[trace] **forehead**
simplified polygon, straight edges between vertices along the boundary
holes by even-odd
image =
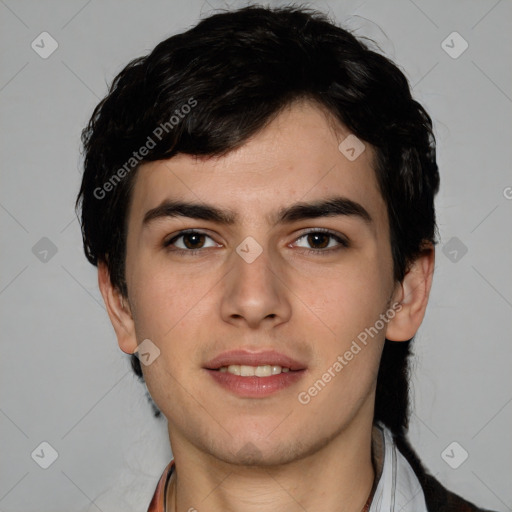
[[[383,220],[387,223],[385,204],[379,190],[373,166],[374,152],[372,147],[359,141],[346,129],[327,116],[321,108],[309,102],[300,102],[289,106],[264,128],[238,148],[221,157],[198,157],[191,155],[179,154],[172,158],[143,164],[137,172],[130,211],[130,222],[140,222],[147,211],[170,199],[212,204],[227,209],[235,215],[237,222],[263,223],[270,224],[279,210],[295,202],[309,202],[336,195],[345,197],[364,206],[379,227]]]

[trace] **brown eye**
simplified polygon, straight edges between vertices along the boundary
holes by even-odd
[[[321,249],[327,247],[329,243],[329,239],[333,237],[324,233],[320,233],[318,232],[316,233],[311,233],[307,235],[307,240],[309,244],[315,248],[320,248]]]
[[[191,252],[209,247],[214,247],[219,245],[214,243],[211,237],[204,233],[197,231],[191,230],[189,231],[181,231],[179,234],[164,242],[164,246],[172,250],[184,252]],[[206,246],[208,239],[213,242]]]
[[[204,244],[205,235],[197,233],[188,233],[182,236],[184,245],[189,249],[194,249],[201,248],[203,244]]]
[[[302,234],[302,236],[297,239],[296,243],[301,240],[305,240],[307,244],[307,247],[299,245],[301,247],[305,249],[306,251],[319,254],[322,253],[327,253],[348,247],[349,245],[348,241],[340,235],[322,229],[319,229]]]

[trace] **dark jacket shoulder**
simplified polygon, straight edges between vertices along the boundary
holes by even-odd
[[[437,480],[432,476],[427,474],[423,477],[423,481],[422,485],[427,506],[428,512],[493,512],[487,509],[482,509],[467,501],[458,495],[449,491]]]

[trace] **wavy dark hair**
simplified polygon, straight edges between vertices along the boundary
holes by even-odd
[[[126,221],[132,186],[138,163],[170,158],[179,153],[194,155],[223,155],[240,146],[294,101],[304,99],[316,102],[359,138],[372,145],[376,152],[375,171],[381,193],[387,205],[395,280],[401,282],[410,265],[428,243],[435,244],[437,233],[433,198],[440,187],[431,119],[423,107],[413,99],[406,77],[394,63],[319,12],[299,7],[270,8],[251,6],[242,9],[215,14],[201,21],[192,29],[164,40],[147,55],[131,61],[114,79],[105,98],[98,104],[82,134],[84,153],[84,173],[76,207],[80,212],[85,255],[94,266],[103,261],[108,267],[112,284],[126,296],[129,292],[125,282]],[[419,462],[406,440],[409,414],[409,362],[412,341],[397,343],[386,340],[378,374],[374,421],[381,421],[392,430],[402,450],[417,470]],[[133,370],[143,380],[140,362],[134,354],[131,359]],[[133,156],[144,145],[153,147],[146,154]],[[160,414],[153,402],[156,416]]]

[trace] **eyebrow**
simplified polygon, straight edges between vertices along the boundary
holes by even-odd
[[[370,226],[374,221],[368,212],[361,204],[341,196],[336,196],[327,199],[310,202],[299,202],[282,208],[271,216],[271,224],[287,224],[298,221],[323,217],[342,216],[352,216],[360,219]],[[158,206],[146,212],[143,221],[144,226],[157,219],[172,217],[184,217],[209,221],[224,225],[232,225],[237,222],[238,216],[234,211],[228,209],[224,210],[212,205],[204,203],[195,203],[172,200],[165,200]]]

